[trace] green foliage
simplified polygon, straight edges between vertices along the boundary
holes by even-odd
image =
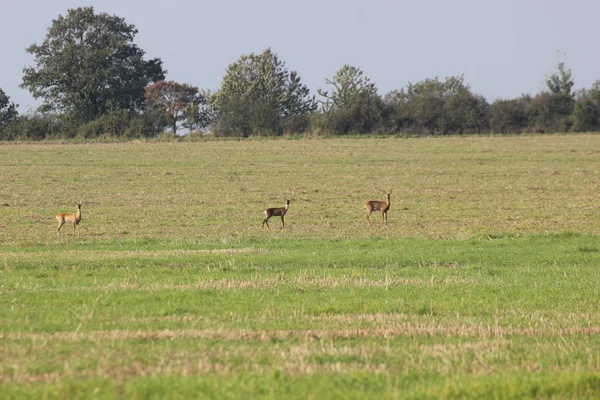
[[[576,99],[572,116],[573,125],[571,130],[578,132],[600,131],[600,81],[596,81],[589,90],[582,89]]]
[[[600,108],[596,102],[588,98],[576,100],[572,116],[573,123],[572,130],[578,132],[592,132],[600,130]]]
[[[16,121],[18,114],[17,107],[19,106],[14,103],[10,102],[10,97],[6,95],[4,91],[0,87],[0,136],[3,127],[5,124]]]
[[[437,78],[425,80],[414,84],[410,82],[406,89],[392,91],[385,96],[386,116],[390,130],[398,132],[414,131],[431,134],[474,133],[480,133],[488,130],[488,110],[489,106],[483,97],[472,92],[469,85],[465,83],[463,76],[453,76],[441,81]]]
[[[490,129],[493,133],[516,134],[520,134],[528,127],[527,112],[527,106],[531,99],[526,97],[519,98],[521,99],[498,100],[491,104],[489,108],[489,121]]]
[[[124,132],[123,136],[126,138],[138,138],[149,137],[157,135],[160,132],[154,128],[153,120],[143,113],[142,115],[135,116],[130,120],[129,125]]]
[[[92,7],[69,10],[67,16],[54,20],[43,43],[31,45],[27,51],[36,57],[37,68],[25,68],[22,87],[27,87],[35,96],[45,98],[38,115],[19,120],[15,107],[0,88],[0,140],[21,140],[79,136],[83,138],[156,136],[168,127],[174,136],[182,126],[196,138],[204,137],[209,130],[217,136],[247,136],[310,133],[329,135],[386,133],[417,134],[543,133],[578,131],[600,131],[600,80],[592,88],[575,91],[571,70],[559,61],[556,71],[545,80],[547,90],[513,99],[501,99],[489,104],[484,97],[473,92],[462,75],[424,80],[379,96],[375,85],[358,67],[343,65],[331,79],[326,79],[329,90],[319,89],[321,109],[317,111],[318,103],[296,71],[288,71],[283,61],[269,48],[258,54],[243,55],[228,68],[219,90],[212,92],[172,81],[165,82],[161,59],[143,60],[144,52],[132,43],[138,31],[119,17],[95,13]],[[115,115],[127,115],[128,122],[115,120]],[[59,126],[52,119],[61,120]]]
[[[550,131],[569,131],[571,124],[570,116],[573,111],[575,102],[575,95],[572,89],[574,85],[572,78],[571,70],[566,68],[564,62],[558,62],[557,71],[546,80],[546,84],[549,90],[549,96],[545,98],[548,117],[546,118],[545,125],[548,126]]]
[[[562,113],[555,113],[555,99],[552,94],[545,92],[541,92],[532,98],[527,107],[527,117],[529,125],[529,131],[537,133],[567,132],[571,124],[570,121],[569,116]]]
[[[201,91],[191,99],[190,103],[187,106],[184,111],[184,119],[182,125],[192,133],[200,131],[205,131],[215,120],[214,113],[209,103],[211,95],[210,91],[206,90],[207,91]]]
[[[358,68],[350,65],[345,65],[330,79],[326,79],[327,84],[333,86],[332,91],[318,90],[318,94],[326,99],[321,102],[322,106],[323,116],[318,119],[314,128],[336,134],[359,133],[369,133],[378,128],[381,123],[383,105],[374,83]]]
[[[66,16],[59,15],[52,23],[42,44],[33,44],[26,51],[35,57],[36,67],[25,67],[22,87],[30,90],[34,97],[44,99],[43,110],[55,110],[72,115],[81,122],[89,122],[113,110],[121,110],[132,111],[140,109],[144,101],[144,90],[148,83],[163,80],[165,72],[160,59],[143,60],[144,52],[132,42],[138,30],[132,25],[126,24],[124,19],[104,13],[95,14],[92,6],[69,10]]]
[[[97,138],[101,136],[108,137],[120,137],[125,136],[125,132],[129,129],[133,115],[127,111],[121,110],[110,112],[86,124],[82,125],[79,129],[79,136],[88,139]]]
[[[281,134],[286,127],[295,127],[295,120],[304,118],[316,108],[314,97],[310,97],[308,88],[300,82],[300,77],[295,71],[289,72],[285,65],[271,49],[267,49],[261,54],[257,55],[253,53],[243,56],[237,61],[229,66],[223,80],[220,90],[211,95],[210,103],[216,118],[212,129],[217,135],[232,136],[247,136],[255,134]]]
[[[572,90],[574,83],[572,79],[572,75],[571,70],[566,68],[564,62],[559,62],[557,68],[557,72],[553,74],[546,80],[546,84],[551,94],[555,96],[559,99],[568,102],[568,100],[573,100],[574,95]],[[566,107],[567,103],[564,104]]]
[[[198,88],[187,84],[181,84],[174,81],[160,81],[148,86],[145,93],[147,107],[163,117],[162,120],[172,129],[172,133],[176,135],[178,123],[185,121],[187,114],[196,120],[199,120],[199,112],[198,105],[202,99],[198,95]]]
[[[49,113],[37,113],[30,115],[19,116],[18,121],[14,121],[6,124],[0,132],[0,139],[5,140],[42,140],[47,139],[70,138],[74,136],[71,124],[65,116]]]
[[[464,82],[463,76],[453,76],[441,81],[437,78],[424,80],[415,84],[409,83],[406,93],[406,101],[413,120],[416,126],[426,132],[446,134],[450,133],[477,132],[481,131],[487,104],[483,98],[472,93],[469,85]]]

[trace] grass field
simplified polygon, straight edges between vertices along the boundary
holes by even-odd
[[[593,399],[600,397],[600,135],[551,135],[510,137],[366,138],[88,144],[0,144],[0,398],[295,398],[299,399],[356,398],[562,398]],[[384,200],[383,190],[393,189],[387,226],[374,213],[368,226],[362,204],[368,200]],[[55,214],[74,211],[79,200],[83,202],[78,238],[66,224],[57,237]],[[271,229],[261,229],[264,208],[284,205],[286,198],[292,199],[284,230],[276,216],[269,221]]]

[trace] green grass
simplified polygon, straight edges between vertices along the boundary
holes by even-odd
[[[417,398],[598,398],[600,394],[600,223],[598,212],[600,137],[589,134],[491,138],[274,140],[183,143],[57,144],[0,145],[0,381],[2,398]],[[366,224],[362,202],[384,196],[374,188],[393,189],[389,225]],[[80,236],[74,238],[66,225],[60,238],[56,236],[54,214],[73,211],[78,200],[83,200]],[[284,230],[274,218],[269,229],[261,229],[263,208],[282,205],[286,197],[292,199]]]

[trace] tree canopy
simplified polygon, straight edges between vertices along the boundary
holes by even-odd
[[[30,91],[35,98],[43,98],[42,110],[54,110],[70,114],[82,122],[88,122],[116,109],[133,111],[141,108],[144,102],[145,87],[150,83],[163,80],[165,75],[160,58],[144,60],[144,51],[134,44],[133,40],[138,31],[133,25],[126,23],[124,19],[104,13],[95,14],[93,6],[68,10],[67,16],[60,16],[52,22],[43,43],[31,45],[26,51],[35,57],[36,67],[25,67],[22,86]]]
[[[295,71],[289,72],[285,65],[271,49],[266,49],[263,53],[243,55],[234,63],[229,66],[223,79],[221,89],[211,95],[211,104],[216,115],[216,123],[213,128],[218,134],[247,136],[251,134],[280,134],[288,126],[294,126],[291,122],[305,117],[317,108],[316,100],[310,96],[308,88],[301,81],[299,76]]]
[[[162,116],[166,123],[172,130],[173,134],[176,134],[178,123],[183,122],[186,117],[186,113],[190,108],[197,107],[197,102],[198,88],[187,84],[181,84],[174,81],[160,81],[151,85],[146,88],[146,99],[149,107]]]
[[[10,102],[10,97],[6,95],[2,88],[0,88],[0,130],[3,125],[11,121],[15,121],[18,115],[17,108],[19,106],[14,103]]]
[[[352,132],[359,133],[366,133],[375,130],[381,121],[382,103],[381,99],[377,93],[377,88],[364,73],[361,69],[350,65],[345,65],[330,79],[326,79],[326,83],[332,86],[331,92],[318,88],[318,94],[326,99],[321,104],[324,113],[320,128],[338,134],[344,134]]]

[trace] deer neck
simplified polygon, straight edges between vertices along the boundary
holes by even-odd
[[[80,208],[78,208],[76,214],[76,218],[78,221],[81,220],[81,212]]]

